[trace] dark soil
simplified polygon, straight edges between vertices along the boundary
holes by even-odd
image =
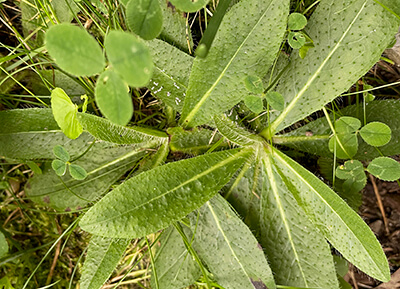
[[[377,237],[382,246],[390,264],[393,284],[382,285],[377,287],[381,282],[374,280],[353,267],[345,278],[355,288],[380,288],[391,289],[400,288],[400,271],[394,274],[400,267],[400,186],[395,182],[385,182],[375,179],[379,195],[381,199],[387,221],[386,227],[383,216],[379,208],[378,201],[370,180],[363,192],[363,201],[359,212],[361,216],[370,227]]]

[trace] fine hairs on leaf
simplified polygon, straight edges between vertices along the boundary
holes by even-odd
[[[400,163],[391,156],[400,154],[399,99],[382,100],[368,96],[370,78],[364,77],[393,40],[400,24],[400,1],[351,0],[297,1],[281,0],[199,1],[179,0],[61,1],[29,1],[33,13],[21,12],[35,27],[24,24],[25,38],[16,35],[21,44],[3,56],[5,92],[0,98],[0,156],[5,167],[0,185],[17,178],[28,178],[24,190],[28,199],[40,205],[26,219],[41,217],[57,213],[57,226],[74,228],[79,221],[80,230],[92,234],[87,251],[58,249],[57,254],[68,254],[68,261],[80,268],[80,257],[85,258],[78,286],[83,289],[100,289],[115,272],[107,287],[127,284],[144,288],[162,289],[191,287],[237,289],[311,288],[338,289],[348,286],[343,277],[348,269],[348,262],[371,277],[384,282],[391,280],[388,261],[375,235],[359,215],[334,191],[358,194],[372,175],[384,181],[397,181],[400,177]],[[38,264],[22,286],[66,286],[64,274],[51,270],[43,282]],[[313,161],[300,151],[324,157],[323,174],[327,182],[304,167]],[[15,237],[5,229],[0,236],[0,255],[4,256]],[[326,105],[346,91],[355,96],[339,104]],[[64,245],[82,243],[78,233],[65,241]],[[16,109],[38,104],[52,108]],[[341,253],[340,261],[331,254],[333,249]],[[21,212],[31,202],[21,202]],[[70,288],[77,282],[71,275]],[[44,44],[40,42],[40,33],[45,36]],[[61,236],[50,248],[56,248]],[[317,118],[321,109],[325,117]],[[33,223],[44,224],[41,218]],[[56,262],[65,262],[60,255]],[[53,227],[45,230],[54,233]]]

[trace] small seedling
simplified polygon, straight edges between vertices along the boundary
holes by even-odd
[[[72,177],[77,180],[82,180],[86,178],[87,177],[87,173],[85,169],[78,165],[70,163],[70,156],[63,146],[59,145],[58,145],[53,148],[53,152],[57,159],[53,160],[52,165],[53,170],[55,171],[58,176],[63,176],[66,172],[68,166],[68,168],[69,172]]]

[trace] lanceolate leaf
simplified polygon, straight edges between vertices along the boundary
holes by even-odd
[[[172,152],[177,152],[186,153],[192,155],[196,155],[207,152],[214,144],[220,140],[222,136],[218,132],[205,129],[194,129],[189,131],[179,127],[168,128],[168,133],[170,137],[169,145]],[[218,149],[228,148],[229,144],[225,141],[218,146]]]
[[[60,129],[54,119],[51,109],[19,109],[0,112],[0,144],[0,155],[8,158],[25,160],[34,159],[54,159],[53,148],[57,145],[62,145],[71,155],[71,157],[75,157],[83,152],[90,142],[94,140],[90,135],[84,133],[76,139],[72,140],[66,136]]]
[[[85,230],[102,236],[134,238],[144,236],[166,227],[173,222],[182,218],[215,195],[252,154],[250,149],[234,149],[205,155],[168,164],[140,174],[128,180],[107,195],[87,212],[81,221],[81,227]]]
[[[253,145],[254,144],[263,142],[262,138],[248,131],[232,121],[225,115],[215,116],[214,119],[216,125],[220,133],[230,141],[236,144],[243,146]]]
[[[126,248],[129,243],[129,239],[122,239],[106,238],[98,236],[93,236],[90,241],[88,251],[85,262],[82,269],[82,273],[80,281],[80,289],[99,289],[108,279],[118,264]]]
[[[390,273],[386,258],[377,239],[369,228],[363,221],[341,198],[319,179],[300,165],[295,162],[285,155],[278,151],[274,151],[271,155],[274,159],[276,167],[280,170],[286,180],[285,182],[289,189],[315,225],[334,247],[350,262],[369,275],[384,282],[390,280]]]
[[[159,37],[161,39],[178,48],[183,51],[188,52],[193,52],[193,41],[191,33],[191,29],[186,26],[186,19],[183,12],[176,11],[175,7],[172,7],[167,0],[159,0],[163,16],[163,29]],[[172,61],[175,59],[171,57],[168,61]]]
[[[155,67],[154,68],[154,72],[148,87],[154,96],[158,98],[167,105],[172,107],[176,110],[180,112],[183,106],[183,102],[185,98],[191,69],[193,61],[193,58],[189,55],[173,46],[161,40],[154,40],[146,42],[151,51]],[[170,57],[165,57],[167,55]]]
[[[94,115],[82,113],[78,113],[78,119],[86,131],[87,131],[96,138],[105,141],[118,144],[140,144],[152,142],[156,142],[154,143],[165,141],[168,137],[165,133],[152,129],[143,128],[139,127],[127,127],[115,124],[104,118],[98,117]]]
[[[291,147],[311,153],[323,156],[334,156],[328,149],[328,142],[331,132],[326,118],[322,117],[298,129],[286,134],[280,135],[276,135],[273,139],[274,143],[284,144]],[[389,126],[392,132],[392,136],[389,143],[379,148],[380,152],[385,156],[388,156],[400,154],[400,119],[397,114],[400,110],[400,102],[397,100],[380,100],[367,103],[366,108],[366,117],[367,123],[372,122],[382,122]],[[369,160],[380,156],[379,152],[373,147],[364,142],[360,136],[359,141],[359,148],[357,153],[353,158],[361,160]],[[353,105],[345,108],[338,112],[341,115],[357,117],[361,120],[363,119],[363,110],[361,106]],[[334,121],[334,116],[330,115],[331,120]]]
[[[194,248],[197,250],[200,257],[207,265],[212,274],[214,275],[218,283],[227,289],[243,288],[243,289],[266,288],[272,289],[276,288],[273,276],[261,247],[249,229],[232,210],[226,200],[221,195],[217,195],[206,203],[198,212],[194,212],[190,215],[192,230],[197,230],[194,239]]]
[[[252,75],[261,77],[267,73],[279,49],[286,26],[289,0],[246,0],[238,3],[226,14],[207,56],[205,59],[195,58],[181,120],[184,127],[189,128],[206,123],[215,115],[223,112],[239,102],[248,94],[243,81],[248,75]],[[249,18],[243,16],[253,15]],[[231,37],[233,32],[236,37]]]
[[[289,68],[280,80],[277,90],[285,97],[286,107],[271,125],[272,132],[278,132],[322,107],[347,89],[369,70],[372,65],[378,60],[382,52],[392,40],[398,29],[399,23],[394,16],[372,0],[329,0],[321,2],[307,24],[306,32],[314,42],[315,47],[309,50],[306,57],[302,59],[297,54],[293,54]]]
[[[108,190],[113,183],[127,171],[134,166],[136,162],[146,155],[146,151],[135,151],[132,146],[116,147],[109,143],[97,143],[81,158],[73,163],[84,168],[88,174],[85,180],[81,181],[77,180],[66,174],[60,179],[48,164],[41,175],[35,175],[28,183],[26,187],[26,192],[28,196],[36,202],[52,207],[59,210],[74,209],[85,206],[87,203],[95,201],[102,197]],[[86,144],[79,153],[83,153],[88,148],[90,144]]]
[[[291,193],[291,188],[287,187],[286,183],[275,166],[270,152],[263,156],[263,163],[265,172],[264,177],[264,192],[261,198],[261,213],[260,217],[261,229],[261,242],[266,252],[277,283],[288,286],[302,287],[338,289],[338,285],[333,260],[329,246],[321,234],[310,221]]]
[[[194,283],[201,275],[201,271],[198,265],[186,248],[181,236],[177,230],[172,226],[171,226],[165,230],[160,240],[161,246],[157,251],[154,264],[156,269],[159,287],[159,288],[168,289],[184,288]],[[154,280],[155,277],[153,273],[151,278],[152,284],[152,288],[156,288]]]
[[[94,38],[86,31],[76,26],[69,24],[59,24],[51,27],[46,34],[46,48],[48,49],[49,53],[58,65],[67,72],[76,76],[90,76],[102,71],[105,65],[105,58],[100,47]]]

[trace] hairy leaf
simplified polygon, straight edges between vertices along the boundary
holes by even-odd
[[[87,172],[87,176],[85,180],[79,181],[68,175],[64,175],[61,180],[47,163],[41,175],[36,175],[30,179],[26,187],[26,194],[33,200],[38,203],[52,207],[58,210],[66,210],[84,207],[87,203],[96,201],[100,198],[107,192],[111,185],[127,171],[134,166],[136,162],[146,155],[146,151],[135,151],[131,146],[120,147],[116,147],[108,143],[97,143],[81,158],[73,163],[84,168]],[[90,142],[86,137],[86,147],[82,147],[80,153],[89,147],[93,139],[89,137]],[[81,138],[85,136],[84,133]]]
[[[129,243],[128,239],[105,238],[100,236],[92,236],[89,245],[89,247],[85,262],[82,268],[82,273],[80,281],[80,289],[99,289],[108,279],[118,264],[126,248]]]
[[[78,113],[78,119],[86,131],[87,131],[96,138],[105,141],[118,144],[137,144],[153,142],[157,143],[166,140],[168,136],[164,133],[153,129],[144,128],[140,127],[127,127],[115,124],[104,118],[98,117],[94,115],[82,113]]]
[[[159,288],[168,289],[184,288],[194,283],[201,275],[201,271],[198,265],[188,251],[178,231],[173,226],[169,226],[163,233],[160,240],[161,246],[157,251],[154,264],[157,274]],[[151,278],[152,288],[156,288],[154,280],[155,277],[153,273]]]
[[[220,133],[230,141],[234,143],[239,145],[244,146],[252,145],[258,143],[262,143],[264,140],[260,137],[248,131],[244,128],[240,126],[232,121],[225,115],[215,116],[214,119],[216,125]]]
[[[161,40],[154,40],[146,42],[151,51],[155,67],[154,68],[154,72],[148,87],[154,96],[158,98],[167,105],[178,111],[182,110],[183,105],[189,80],[189,76],[193,62],[193,58],[189,55],[181,51],[175,47]],[[169,55],[169,57],[165,57],[165,55]]]
[[[163,16],[163,29],[159,37],[161,39],[178,48],[183,51],[188,53],[193,51],[193,41],[191,31],[186,25],[186,19],[183,12],[176,11],[175,7],[172,7],[167,0],[159,0]],[[172,61],[175,59],[171,57],[168,61]]]
[[[278,52],[286,26],[289,0],[244,0],[233,6],[223,19],[217,34],[206,58],[195,58],[190,78],[189,85],[182,114],[181,122],[184,127],[189,128],[206,123],[211,120],[214,115],[219,114],[241,101],[248,92],[243,83],[247,75],[262,76],[266,74]],[[252,17],[244,17],[244,15],[252,15]],[[231,37],[233,32],[236,37]]]
[[[105,65],[105,58],[101,49],[95,39],[88,33],[84,30],[74,25],[63,23],[65,24],[56,25],[52,26],[46,33],[46,47],[50,55],[61,68],[67,72],[76,76],[90,76],[101,72]]]
[[[206,129],[195,129],[187,131],[180,127],[172,127],[174,128],[169,128],[167,132],[170,136],[170,140],[169,144],[172,152],[180,152],[189,154],[196,155],[207,152],[215,143],[221,139],[221,135],[213,131]],[[229,143],[223,142],[218,148],[227,148]]]
[[[57,123],[66,136],[72,139],[76,139],[83,131],[81,124],[77,121],[77,111],[78,109],[76,105],[72,103],[72,102],[68,95],[60,88],[55,88],[51,94],[51,101],[52,111],[55,119]]]
[[[150,52],[147,46],[139,39],[135,36],[127,32],[113,30],[108,33],[104,43],[109,61],[114,69],[130,86],[137,87],[147,86],[153,72],[153,65]]]
[[[302,287],[338,289],[337,280],[333,261],[329,246],[322,235],[310,221],[305,213],[296,201],[292,194],[292,189],[288,187],[283,176],[280,174],[279,169],[275,166],[272,153],[267,153],[263,158],[263,164],[265,173],[263,177],[264,181],[264,192],[261,196],[261,213],[260,217],[261,229],[261,242],[265,250],[272,269],[275,274],[275,279],[277,283],[289,286]]]
[[[162,11],[160,5],[159,0],[130,0],[126,7],[126,21],[129,28],[136,34],[145,40],[149,40],[154,38],[158,36],[161,32],[163,26],[163,22]]]
[[[53,117],[51,109],[19,109],[17,110],[0,111],[0,116],[0,146],[0,155],[8,158],[25,160],[34,159],[54,159],[53,148],[57,145],[61,145],[70,153],[72,157],[79,155],[85,150],[89,142],[93,141],[93,137],[85,133],[73,141],[61,131]]]
[[[96,83],[95,94],[96,102],[102,113],[105,116],[112,122],[116,124],[122,125],[126,125],[130,120],[133,114],[133,105],[128,86],[119,75],[111,70],[107,70],[102,73],[99,77]]]
[[[197,250],[200,257],[207,265],[211,272],[215,277],[218,283],[227,289],[244,288],[242,289],[267,288],[272,289],[276,287],[272,273],[261,247],[249,229],[231,209],[226,200],[221,195],[217,195],[201,207],[198,212],[193,212],[190,216],[192,230],[196,232],[194,239],[194,248]]]
[[[297,163],[277,150],[271,155],[274,159],[275,163],[286,179],[286,184],[301,206],[306,212],[314,224],[334,247],[350,262],[369,275],[384,282],[390,280],[390,274],[388,264],[384,253],[374,234],[359,216],[333,191],[325,184],[314,175]]]
[[[4,257],[8,252],[9,247],[5,237],[3,233],[1,231],[0,233],[0,258]]]
[[[400,178],[400,163],[397,161],[393,159],[385,157],[379,157],[371,161],[367,168],[368,172],[372,174],[378,178],[387,181],[394,181]]]
[[[308,51],[307,56],[303,59],[297,54],[291,55],[291,62],[286,72],[281,78],[277,89],[285,98],[286,106],[282,113],[278,115],[271,125],[272,132],[278,132],[321,108],[347,89],[369,70],[372,65],[377,62],[382,52],[392,40],[398,29],[399,23],[395,16],[390,13],[372,0],[330,0],[321,2],[309,20],[307,27],[307,33],[314,42],[314,47]]]
[[[248,158],[252,155],[251,150],[236,149],[209,154],[168,164],[140,174],[126,181],[106,196],[88,211],[82,219],[80,224],[84,230],[104,236],[125,237],[141,237],[167,227],[171,223],[182,218],[208,200],[219,191]]]

